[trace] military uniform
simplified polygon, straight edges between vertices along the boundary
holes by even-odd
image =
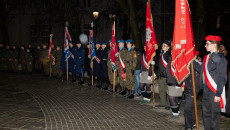
[[[11,55],[11,51],[8,47],[10,46],[6,47],[5,60],[6,58],[6,71],[11,71],[11,60],[12,62]]]
[[[41,56],[41,49],[37,49],[34,51],[35,61],[35,70],[37,71],[41,71],[42,69],[42,63],[40,58]]]
[[[27,50],[26,57],[26,66],[27,72],[31,74],[33,70],[33,63],[34,59],[31,52],[30,51],[28,52]]]
[[[5,50],[3,46],[3,44],[1,48],[0,46],[0,70],[3,71],[4,69],[5,60],[4,56],[5,54]]]
[[[21,70],[24,74],[26,71],[26,57],[25,59],[26,55],[26,51],[21,49],[19,59],[21,66]]]
[[[123,47],[124,48],[119,48],[119,56],[116,57],[116,65],[118,65],[117,70],[119,77],[118,75],[118,80],[121,87],[121,92],[120,90],[119,94],[122,95],[126,94],[126,83],[124,78],[124,74],[127,73],[123,71],[122,68],[121,63],[120,65],[119,60],[120,58],[122,62],[123,61],[124,64],[125,62],[127,53],[127,49]],[[125,78],[127,77],[126,75]]]
[[[47,48],[43,48],[41,51],[41,57],[40,58],[42,62],[43,70],[44,73],[47,77],[50,73],[50,59],[48,57],[48,49]]]
[[[11,68],[13,72],[18,72],[18,51],[16,49],[12,49],[11,52]]]
[[[81,44],[81,47],[76,49],[76,73],[79,74],[79,78],[80,78],[79,84],[83,84],[84,82],[83,83],[85,68],[84,69],[85,55],[85,50]]]
[[[55,53],[55,57],[54,55],[55,59],[55,65],[53,67],[53,76],[56,76],[57,78],[61,78],[63,74],[63,72],[61,70],[61,64],[62,50],[60,49],[61,50],[56,50]]]
[[[126,72],[126,76],[125,87],[130,91],[129,94],[130,95],[126,95],[130,98],[133,98],[134,97],[135,83],[135,71],[137,60],[137,58],[135,50],[132,47],[131,49],[127,51],[126,57],[125,60]]]

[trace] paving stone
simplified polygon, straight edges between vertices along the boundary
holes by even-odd
[[[179,130],[183,129],[184,120],[183,115],[183,101],[181,107],[181,115],[180,119],[174,122],[170,122],[166,120],[167,116],[171,115],[171,110],[159,109],[152,109],[152,103],[146,104],[140,103],[140,100],[128,100],[122,97],[97,88],[89,87],[85,85],[77,86],[77,84],[63,82],[60,80],[47,78],[40,74],[27,75],[0,73],[0,129],[19,129],[32,130],[36,129],[57,130],[63,130],[67,129],[72,130],[143,130]],[[199,123],[201,130],[203,127],[201,108],[201,97],[198,100]],[[221,130],[230,128],[230,123],[229,119],[221,119]],[[156,97],[156,105],[158,99]],[[11,82],[12,79],[15,82]]]

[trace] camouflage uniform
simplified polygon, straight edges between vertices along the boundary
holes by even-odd
[[[42,63],[40,57],[41,53],[40,55],[41,51],[41,50],[36,49],[34,53],[35,57],[35,70],[37,71],[41,71],[42,69]]]
[[[61,62],[62,50],[60,49],[61,50],[56,50],[55,53],[55,65],[53,67],[53,76],[57,76],[57,78],[62,78],[63,73],[60,67],[61,66]]]
[[[56,49],[54,48],[53,47],[50,55],[50,59],[49,63],[51,68],[50,67],[51,71],[50,69],[52,76],[55,76],[53,74],[57,72],[55,72],[56,60],[56,56],[55,58],[56,53]],[[47,55],[48,55],[48,54],[47,53]],[[55,75],[56,77],[56,74]]]
[[[119,82],[121,87],[125,87],[126,86],[125,82],[126,83],[122,76],[122,69],[119,62],[119,56],[116,57],[116,62],[115,62],[117,66],[118,67],[116,67],[118,75],[118,82]],[[119,51],[120,56],[123,62],[125,63],[125,61],[127,53],[127,49],[123,48],[123,49]]]
[[[6,71],[11,71],[11,50],[6,48],[5,52],[6,50],[5,55],[6,64],[5,67]]]
[[[21,70],[23,73],[26,72],[26,51],[25,50],[21,50],[20,53],[19,61],[20,61],[21,66]]]
[[[7,71],[7,63],[6,54],[9,52],[3,47],[1,51],[2,51],[1,54],[1,62],[2,60],[1,64],[2,68],[3,71]]]
[[[4,63],[5,61],[4,56],[5,52],[4,54],[5,51],[4,47],[0,47],[0,70],[3,71],[4,69]]]
[[[129,90],[130,90],[134,91],[135,89],[135,69],[137,61],[137,58],[136,53],[134,49],[129,50],[131,51],[127,51],[126,55],[126,59],[124,59],[125,61],[126,74],[126,78],[125,87]]]
[[[48,57],[48,49],[46,48],[44,49],[42,49],[41,52],[41,59],[43,67],[44,73],[47,77],[50,73],[50,59]]]
[[[26,55],[26,68],[28,73],[32,73],[33,69],[33,57],[31,52],[27,52]]]
[[[10,56],[11,62],[10,60],[11,63],[11,68],[10,66],[11,71],[16,72],[18,72],[18,51],[16,49],[12,49],[10,52],[12,53],[10,53],[11,57]]]
[[[108,74],[109,79],[111,86],[109,86],[109,90],[111,90],[113,88],[114,74],[111,62],[110,56],[111,50],[108,50],[108,59],[110,60],[107,60]],[[115,79],[115,85],[117,85],[118,81],[118,77],[117,72],[116,70]],[[117,64],[116,67],[118,66]]]

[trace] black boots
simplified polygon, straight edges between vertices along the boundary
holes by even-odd
[[[84,84],[84,81],[82,77],[78,83],[80,85]]]
[[[130,90],[129,94],[127,98],[129,99],[133,99],[134,97],[134,90]]]
[[[102,89],[104,90],[108,90],[108,83],[104,83]]]
[[[72,82],[76,82],[76,76],[73,76],[72,78]]]
[[[94,87],[101,88],[102,86],[102,82],[100,80],[97,85]]]
[[[122,87],[120,93],[119,91],[119,95],[125,95],[126,93],[126,88]]]

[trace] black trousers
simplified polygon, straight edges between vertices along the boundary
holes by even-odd
[[[205,130],[219,130],[220,128],[220,110],[221,112],[220,103],[218,102],[214,102],[215,93],[210,90],[204,89],[203,92],[203,99],[202,103],[203,111],[203,116],[204,126]],[[209,87],[205,85],[204,87]]]
[[[184,111],[185,125],[185,129],[192,128],[192,127],[195,123],[195,118],[194,103],[194,98],[192,97],[193,93],[193,89],[191,88],[185,87],[185,92],[184,90],[185,96],[185,102]]]

